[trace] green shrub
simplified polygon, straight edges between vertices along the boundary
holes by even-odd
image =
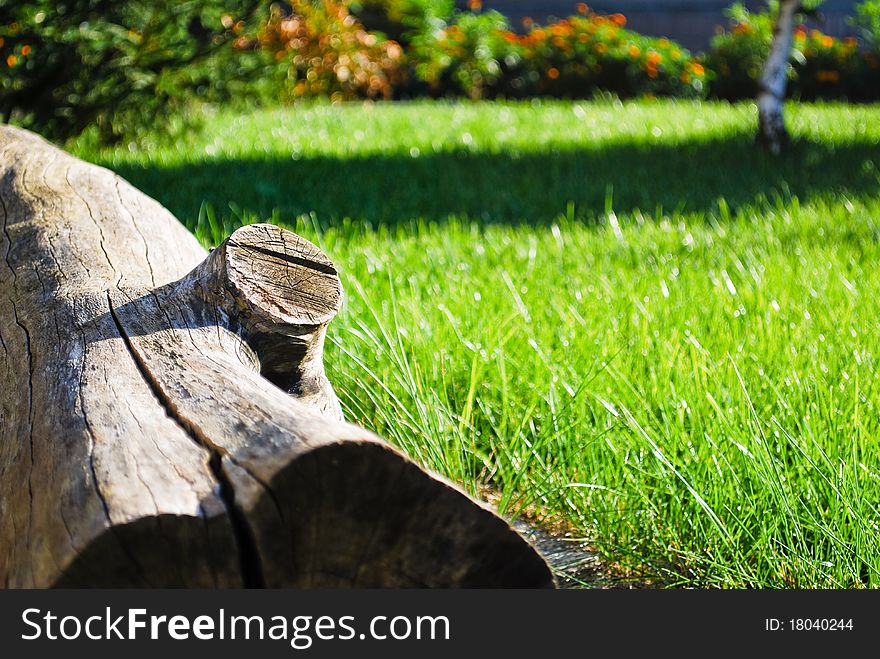
[[[715,36],[712,40],[710,49],[705,58],[706,66],[714,73],[710,85],[710,95],[719,98],[731,100],[756,97],[758,90],[758,81],[769,53],[773,30],[773,17],[769,12],[751,13],[740,3],[736,3],[726,11],[732,23],[731,29]]]
[[[429,92],[434,95],[464,95],[475,99],[496,96],[505,86],[505,81],[522,69],[522,55],[524,50],[515,35],[511,33],[506,18],[498,12],[491,11],[479,14],[467,13],[459,14],[451,24],[437,27],[430,26],[412,40],[411,53],[417,78],[428,85]]]
[[[439,21],[447,21],[453,16],[455,0],[347,0],[347,4],[352,14],[358,18],[367,30],[380,33],[407,46],[412,36],[422,32],[430,25],[435,25]]]
[[[246,24],[264,4],[263,0],[205,0],[199,1],[157,0],[0,0],[0,112],[4,121],[14,120],[52,137],[65,138],[80,132],[88,126],[96,124],[104,140],[111,140],[138,128],[162,122],[184,111],[184,101],[195,96],[227,98],[233,88],[228,83],[245,59],[222,65],[214,58],[230,58],[229,43],[240,38]]]
[[[864,0],[855,7],[855,13],[850,22],[859,29],[865,41],[874,47],[880,47],[880,0]]]

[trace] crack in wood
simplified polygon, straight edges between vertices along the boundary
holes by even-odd
[[[118,316],[108,292],[107,298],[109,310],[120,336],[139,371],[156,398],[165,410],[167,415],[179,425],[193,441],[209,452],[209,467],[218,484],[220,498],[229,516],[239,555],[241,575],[245,588],[264,588],[265,584],[258,550],[250,526],[236,505],[234,488],[222,468],[223,451],[216,446],[205,441],[186,419],[181,417],[159,383],[153,376],[133,345],[129,336]]]
[[[28,552],[30,553],[32,542],[33,500],[34,440],[33,426],[34,420],[33,397],[33,377],[34,371],[30,332],[26,326],[20,321],[16,304],[14,299],[10,296],[9,300],[13,314],[13,321],[24,334],[24,347],[27,360],[28,376],[27,380],[28,390],[28,440],[30,460],[27,484],[29,507],[27,541]],[[8,230],[8,209],[1,195],[0,202],[4,216],[3,231],[7,244],[7,248],[4,259],[13,277],[13,290],[18,289],[18,275],[10,259],[10,255],[13,243]]]
[[[337,271],[333,266],[313,260],[291,254],[287,252],[268,249],[257,245],[234,242],[229,242],[236,247],[257,252],[276,260],[280,260],[290,264],[297,265],[329,275],[338,275]]]

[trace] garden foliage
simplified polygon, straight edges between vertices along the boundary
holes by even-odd
[[[192,113],[192,101],[264,101],[269,104],[320,96],[334,101],[415,97],[522,98],[533,97],[586,98],[607,92],[621,97],[666,96],[736,99],[753,98],[772,36],[773,12],[750,13],[739,3],[730,10],[732,28],[715,36],[709,53],[699,58],[669,39],[644,36],[627,28],[623,14],[601,15],[578,3],[574,15],[543,26],[528,20],[515,29],[499,12],[482,10],[480,0],[470,0],[467,10],[456,10],[452,0],[291,0],[272,4],[269,0],[0,0],[0,112],[3,117],[62,140],[94,125],[105,142]],[[792,54],[789,93],[802,99],[834,98],[861,101],[880,99],[880,55],[876,38],[880,17],[880,0],[866,0],[859,5],[856,18],[866,40],[839,39],[799,26]]]
[[[492,96],[521,97],[538,95],[566,98],[585,98],[600,92],[611,92],[623,97],[651,95],[699,96],[705,81],[705,68],[685,49],[668,39],[648,37],[626,29],[626,18],[621,14],[606,16],[593,13],[581,3],[578,14],[546,26],[529,25],[524,35],[514,32],[500,13],[461,14],[449,25],[416,39],[413,50],[416,74],[438,94],[466,94],[473,98]]]
[[[0,0],[0,112],[4,121],[13,119],[54,137],[67,137],[95,124],[105,139],[112,139],[131,130],[154,124],[184,111],[184,101],[194,95],[223,99],[235,90],[235,80],[247,60],[245,52],[234,58],[230,46],[265,7],[264,0],[122,0]]]
[[[790,66],[788,92],[791,97],[805,100],[828,99],[844,99],[854,101],[869,101],[880,100],[880,54],[876,49],[862,47],[855,37],[839,39],[802,25],[795,30]],[[751,99],[756,95],[763,64],[769,52],[774,19],[771,12],[752,13],[738,2],[729,11],[732,27],[714,38],[710,50],[705,59],[706,67],[713,72],[709,91],[711,96],[729,100]]]
[[[282,100],[300,97],[326,96],[333,100],[342,100],[355,98],[390,98],[405,76],[402,48],[395,42],[386,40],[369,31],[352,15],[344,4],[332,0],[316,3],[300,0],[294,0],[291,4],[292,11],[286,12],[276,5],[272,7],[269,20],[259,32],[258,43],[261,50],[271,58],[267,74],[279,83],[277,90]]]
[[[442,21],[448,21],[453,16],[455,7],[454,0],[347,0],[347,5],[354,16],[364,25],[367,30],[384,34],[387,38],[395,40],[407,46],[411,38]]]
[[[875,47],[880,47],[880,0],[864,0],[855,7],[855,14],[851,21],[853,25],[859,29],[866,42]]]

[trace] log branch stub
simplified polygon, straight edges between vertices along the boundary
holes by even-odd
[[[237,332],[253,350],[263,376],[305,404],[341,420],[342,411],[323,368],[323,347],[327,326],[342,305],[343,291],[335,267],[316,245],[291,232],[269,224],[253,224],[238,229],[186,277],[176,285],[174,294],[181,305],[194,304],[196,297],[203,304],[220,309],[231,329]]]

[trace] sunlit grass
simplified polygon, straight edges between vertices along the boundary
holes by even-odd
[[[633,576],[666,585],[786,587],[876,587],[880,582],[880,386],[877,359],[880,349],[880,233],[875,218],[880,218],[880,108],[835,106],[792,107],[791,125],[800,142],[792,155],[775,161],[750,147],[754,111],[749,105],[638,103],[625,105],[552,103],[314,107],[207,119],[205,129],[173,144],[157,142],[99,152],[85,142],[73,146],[85,157],[114,167],[175,211],[207,243],[216,242],[240,223],[259,219],[284,224],[322,245],[340,267],[349,300],[331,327],[326,364],[350,418],[378,431],[418,460],[475,492],[493,490],[505,515],[529,512],[588,537],[607,560]]]

